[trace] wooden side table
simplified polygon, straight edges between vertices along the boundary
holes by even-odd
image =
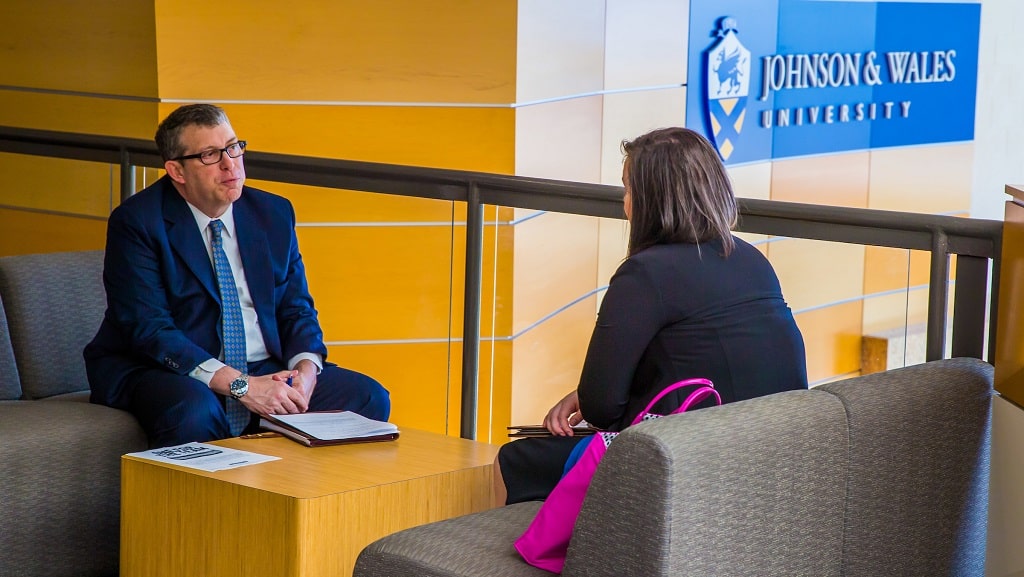
[[[1024,324],[1021,320],[1024,313],[1024,185],[1007,185],[1004,191],[1012,197],[1005,205],[1001,259],[999,275],[999,293],[997,313],[997,331],[995,349],[994,388],[1005,398],[1020,406],[1024,406]]]
[[[387,534],[413,526],[483,510],[491,506],[492,463],[499,446],[405,428],[397,441],[308,448],[286,438],[230,439],[214,443],[226,447],[282,457],[276,461],[212,473],[126,456],[122,458],[121,577],[152,577],[192,575],[223,576],[311,577],[351,575],[356,557],[367,544]]]

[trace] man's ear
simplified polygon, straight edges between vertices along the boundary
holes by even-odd
[[[180,184],[185,184],[185,179],[183,171],[183,167],[180,161],[170,160],[167,160],[164,165],[165,170],[172,180]]]

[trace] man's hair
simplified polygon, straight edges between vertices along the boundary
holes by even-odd
[[[728,256],[736,245],[730,231],[737,221],[737,204],[728,176],[716,150],[703,136],[689,129],[675,127],[655,130],[630,141],[622,143],[631,198],[629,254],[633,255],[656,244],[685,243],[702,243],[718,239],[722,241],[724,256]]]
[[[184,146],[180,142],[181,135],[186,127],[195,126],[214,127],[223,124],[230,124],[226,114],[220,107],[210,104],[192,104],[179,107],[166,117],[159,125],[155,135],[155,140],[158,150],[164,161],[172,160],[185,154]]]

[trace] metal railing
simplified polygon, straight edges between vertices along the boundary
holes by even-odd
[[[740,199],[739,231],[789,237],[927,251],[931,253],[927,325],[926,360],[940,359],[945,354],[950,255],[957,254],[951,355],[985,358],[985,343],[988,339],[988,361],[993,363],[999,262],[1003,227],[1000,221],[749,199]],[[250,151],[245,154],[247,177],[262,180],[467,203],[464,322],[463,333],[461,437],[474,439],[477,423],[477,378],[479,366],[480,319],[484,204],[622,219],[622,187],[473,172],[299,156]],[[163,168],[163,162],[151,141],[0,126],[0,151],[108,163],[120,166],[122,199],[135,193],[134,167]]]

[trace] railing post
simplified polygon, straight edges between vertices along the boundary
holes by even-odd
[[[479,190],[476,183],[470,183],[467,198],[465,280],[461,407],[461,425],[460,437],[467,439],[476,439],[477,419],[481,297],[483,241],[483,206],[480,202]]]
[[[986,332],[986,302],[988,290],[988,279],[989,259],[958,254],[956,263],[951,354],[952,357],[971,357],[985,360],[984,347]]]
[[[136,184],[134,167],[131,163],[130,154],[126,148],[122,147],[120,149],[120,193],[122,202],[134,194]]]
[[[926,355],[926,361],[938,360],[943,358],[945,351],[946,314],[948,294],[948,271],[949,267],[948,238],[945,232],[940,230],[933,230],[932,235],[932,243],[930,267],[929,295],[927,312]]]

